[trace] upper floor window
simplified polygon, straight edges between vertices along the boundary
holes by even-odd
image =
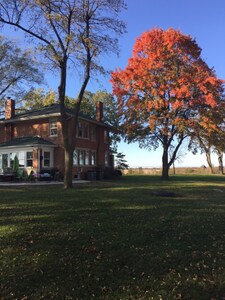
[[[89,127],[87,123],[83,122],[79,122],[78,124],[78,128],[77,133],[78,137],[85,138],[89,138]]]
[[[52,120],[51,122],[50,120],[50,136],[57,136],[57,121],[56,120]]]
[[[92,141],[96,141],[96,127],[92,126],[90,129],[90,138]]]

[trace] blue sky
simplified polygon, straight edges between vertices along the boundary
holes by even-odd
[[[112,56],[103,58],[106,67],[112,70],[125,67],[132,51],[133,46],[137,37],[141,35],[144,31],[157,27],[165,29],[172,27],[179,30],[185,34],[188,34],[197,41],[198,45],[202,48],[202,56],[209,66],[215,68],[216,73],[219,78],[225,79],[225,0],[144,0],[127,0],[128,9],[121,14],[121,18],[127,23],[127,32],[124,36],[120,38],[120,47],[121,51],[119,57]],[[137,144],[130,144],[120,143],[118,150],[126,154],[126,158],[130,166],[141,167],[161,167],[161,149],[151,152],[140,149]],[[182,163],[176,164],[179,166],[197,166],[206,165],[206,161],[204,155],[195,155],[189,154],[182,158]],[[109,82],[109,78],[105,78],[98,82],[90,82],[88,86],[88,90],[93,91],[100,89],[106,89],[111,93],[111,86]],[[73,97],[77,95],[78,87],[74,87],[75,80],[70,80],[67,92],[68,95]],[[48,86],[57,90],[58,82],[58,78],[53,76],[48,76]],[[12,37],[16,37],[14,32],[6,30],[1,33]],[[213,164],[217,164],[216,158]],[[23,43],[22,37],[20,42]]]

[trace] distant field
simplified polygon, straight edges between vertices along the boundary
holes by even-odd
[[[80,185],[65,191],[59,186],[7,188],[0,187],[0,300],[73,299],[111,299],[141,299],[166,300],[170,299],[199,300],[213,299],[218,300],[225,299],[225,176],[176,175],[166,182],[162,182],[159,176],[123,176],[120,180],[96,182]]]
[[[207,175],[211,174],[211,170],[209,168],[197,167],[178,167],[174,169],[171,166],[169,173],[170,175],[177,174],[198,174]],[[128,170],[124,170],[123,172],[124,174],[133,175],[157,175],[162,173],[162,169],[160,168],[144,168],[141,167],[137,168],[129,168]],[[215,167],[214,170],[214,174],[219,174],[219,172],[218,167]]]

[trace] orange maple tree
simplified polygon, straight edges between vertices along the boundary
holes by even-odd
[[[195,41],[188,35],[184,35],[179,31],[172,29],[164,30],[157,28],[150,31],[145,32],[137,39],[133,49],[132,57],[128,60],[128,64],[124,70],[119,69],[112,73],[111,81],[113,86],[113,92],[118,100],[118,104],[122,125],[127,137],[128,141],[138,141],[141,147],[156,148],[161,144],[163,148],[162,163],[163,168],[162,175],[162,179],[168,179],[169,170],[184,139],[194,134],[197,124],[201,121],[201,126],[213,129],[214,125],[209,119],[209,109],[217,107],[223,87],[222,88],[223,81],[217,78],[213,69],[209,68],[201,57],[201,50]],[[170,159],[168,153],[170,148],[174,149]]]

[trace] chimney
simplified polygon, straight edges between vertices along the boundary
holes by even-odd
[[[9,97],[8,97],[5,103],[5,118],[6,120],[10,119],[15,116],[15,100],[13,100]]]
[[[96,102],[96,120],[100,122],[102,121],[103,115],[103,103],[101,101],[97,101],[99,102]]]

